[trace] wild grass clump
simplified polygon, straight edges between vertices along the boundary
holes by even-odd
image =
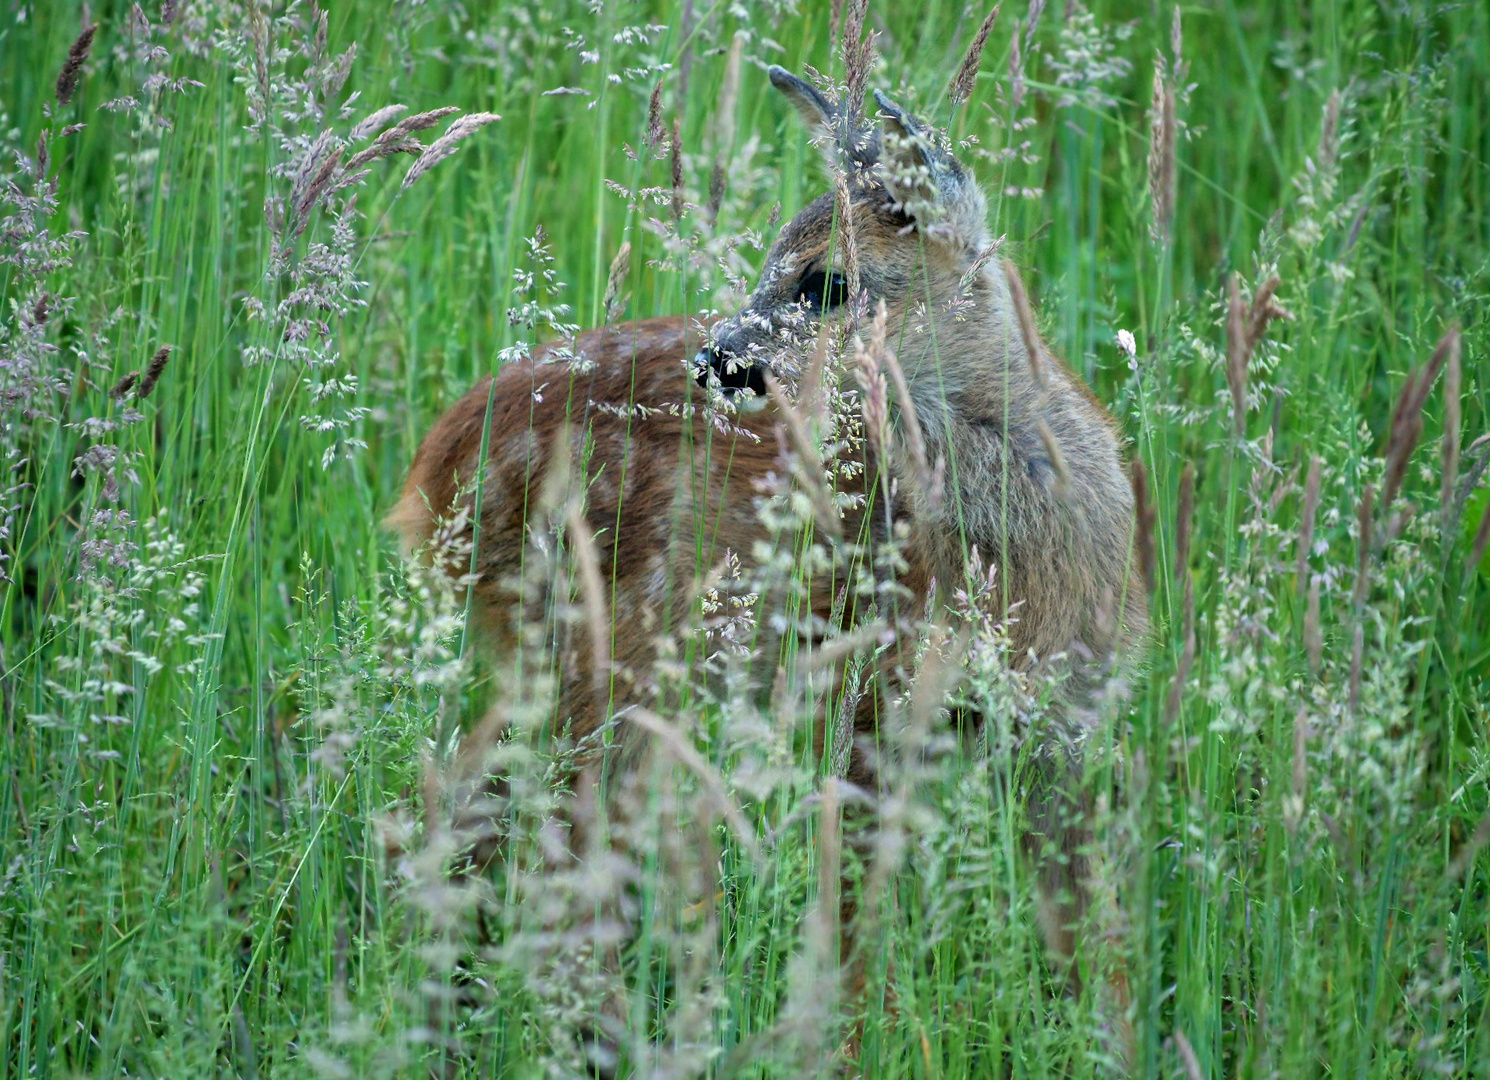
[[[601,1065],[649,1076],[870,1076],[1475,1076],[1490,1071],[1490,753],[1486,753],[1490,436],[1487,351],[1490,25],[1482,5],[1396,8],[1349,0],[1305,22],[1281,2],[1228,13],[1129,6],[833,3],[827,17],[790,4],[340,5],[186,2],[83,12],[45,4],[0,13],[0,1017],[0,1073],[19,1076],[574,1076]],[[909,539],[893,508],[955,491],[958,462],[933,455],[906,401],[900,328],[864,297],[841,334],[798,332],[770,390],[784,418],[773,483],[753,493],[774,543],[701,559],[685,625],[658,627],[610,606],[609,538],[582,515],[588,458],[534,479],[507,660],[482,652],[470,592],[469,520],[446,521],[406,560],[380,526],[427,425],[483,374],[547,345],[545,393],[647,424],[630,402],[584,399],[580,330],[665,313],[706,321],[739,309],[781,220],[841,182],[768,92],[767,64],[807,69],[856,105],[878,86],[939,124],[994,198],[983,259],[1014,258],[1019,330],[1037,382],[1069,363],[1118,417],[1140,506],[1132,541],[1154,627],[1141,652],[1105,669],[1077,731],[1056,723],[1068,691],[1013,655],[998,552],[974,552],[941,611],[890,585]],[[1056,756],[1080,749],[1089,896],[1070,967],[1046,954],[1026,810]],[[883,535],[848,535],[844,488],[865,448],[909,464],[900,478],[874,477]],[[579,740],[553,706],[572,652],[585,649],[608,722]],[[890,670],[873,793],[848,783],[854,711]],[[851,633],[812,622],[805,599],[827,582],[863,615]],[[864,253],[845,194],[835,234],[856,299]],[[734,434],[736,406],[695,389],[675,404]],[[660,642],[652,668],[621,671],[614,642],[644,632]],[[622,725],[640,734],[627,769],[605,764]],[[966,315],[966,293],[922,300]]]

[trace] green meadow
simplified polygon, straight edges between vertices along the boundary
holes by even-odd
[[[478,379],[536,344],[619,319],[735,312],[745,301],[779,225],[833,183],[799,118],[765,78],[769,63],[843,82],[842,32],[855,0],[552,0],[298,3],[17,0],[0,11],[0,1069],[5,1077],[566,1077],[586,1074],[580,1041],[602,1001],[622,1004],[621,1070],[636,1077],[1398,1078],[1490,1076],[1490,10],[1483,2],[1010,0],[994,21],[965,102],[947,92],[988,9],[944,0],[869,4],[875,87],[941,128],[984,188],[1001,255],[1021,267],[1043,336],[1115,416],[1148,497],[1139,545],[1152,570],[1151,636],[1114,674],[1087,741],[1093,898],[1071,982],[1044,952],[1034,873],[1019,846],[1032,688],[988,662],[965,691],[1008,706],[977,740],[958,742],[931,716],[883,830],[895,841],[849,882],[873,893],[867,995],[854,994],[832,954],[839,829],[807,707],[772,711],[746,689],[728,643],[776,594],[679,644],[654,710],[666,724],[613,852],[576,865],[551,856],[557,748],[512,738],[501,760],[513,779],[509,854],[474,880],[452,873],[451,776],[459,739],[495,701],[540,718],[555,658],[529,640],[520,675],[481,654],[464,594],[405,560],[384,525],[423,433]],[[1236,327],[1271,290],[1278,314],[1239,370]]]

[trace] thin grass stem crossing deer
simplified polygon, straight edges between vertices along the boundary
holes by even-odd
[[[685,317],[653,319],[584,332],[571,345],[576,365],[543,348],[476,385],[425,436],[390,522],[412,549],[428,542],[440,522],[456,515],[474,554],[449,570],[471,576],[474,614],[495,656],[517,648],[520,629],[555,599],[524,585],[524,562],[563,533],[587,616],[557,628],[547,645],[557,657],[552,720],[581,742],[606,727],[606,743],[578,765],[581,784],[628,773],[654,736],[655,725],[627,722],[628,710],[651,708],[659,643],[697,623],[701,584],[728,551],[747,560],[784,542],[761,511],[794,460],[796,488],[809,490],[814,535],[858,555],[801,594],[798,615],[756,641],[766,698],[788,638],[843,634],[868,621],[886,627],[867,693],[844,693],[842,660],[821,712],[817,747],[831,757],[836,714],[852,696],[844,780],[870,804],[885,792],[883,727],[906,683],[917,636],[972,574],[992,566],[1014,665],[1058,683],[1055,717],[1044,727],[1028,798],[1026,848],[1039,867],[1041,921],[1052,955],[1071,957],[1086,898],[1080,746],[1097,691],[1146,632],[1146,595],[1131,554],[1134,508],[1115,423],[1080,379],[1042,345],[1013,267],[994,258],[984,194],[938,133],[879,94],[873,120],[776,66],[769,78],[804,118],[835,176],[835,186],[782,227],[745,309],[706,328]],[[869,336],[859,353],[861,440],[841,440],[863,467],[825,471],[813,435],[829,339]],[[846,891],[843,957],[855,981],[857,909]],[[466,737],[471,761],[506,728],[499,716]],[[472,765],[476,789],[500,797],[502,782]],[[897,559],[875,557],[893,544]]]

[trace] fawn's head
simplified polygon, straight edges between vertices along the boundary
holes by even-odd
[[[740,313],[716,325],[695,363],[701,385],[716,377],[727,392],[747,387],[764,394],[766,370],[781,373],[790,353],[814,333],[822,321],[858,317],[867,305],[885,302],[892,327],[914,312],[923,327],[940,309],[955,310],[958,297],[975,292],[989,253],[985,198],[969,172],[956,160],[939,133],[875,91],[880,117],[866,121],[856,117],[848,101],[832,102],[814,87],[777,66],[769,68],[770,79],[806,120],[835,175],[835,190],[818,197],[784,225],[765,262],[759,284]]]

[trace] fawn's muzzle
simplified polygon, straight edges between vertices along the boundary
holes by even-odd
[[[707,386],[709,373],[711,369],[717,377],[721,388],[727,393],[734,393],[746,388],[761,396],[766,394],[765,367],[720,351],[716,346],[710,344],[703,347],[696,355],[694,363],[696,381],[702,387]]]

